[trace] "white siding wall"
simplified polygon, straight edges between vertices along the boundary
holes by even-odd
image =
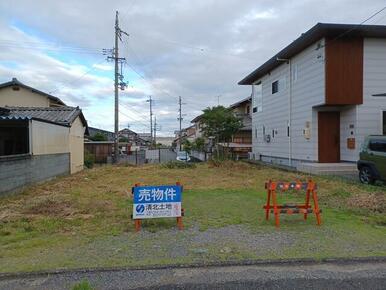
[[[316,43],[315,43],[291,59],[292,65],[292,71],[297,70],[297,80],[292,82],[292,126],[291,130],[292,138],[292,158],[297,159],[315,161],[317,160],[317,113],[312,110],[313,106],[324,103],[325,83],[324,48],[316,49]],[[290,76],[288,64],[284,63],[265,76],[260,80],[262,83],[263,97],[262,112],[252,114],[253,124],[253,152],[257,158],[260,154],[262,155],[285,158],[287,159],[289,155],[289,139],[287,136],[287,128],[288,120]],[[275,94],[271,94],[272,81],[284,79],[285,88]],[[311,137],[308,141],[303,137],[303,132],[306,122],[310,122]],[[263,126],[265,126],[265,133],[271,135],[271,143],[265,142],[263,136]],[[272,130],[278,131],[274,138],[272,138]],[[255,129],[257,129],[257,139],[255,135]],[[252,106],[256,106],[255,99]],[[287,161],[283,159],[283,164]]]
[[[340,111],[340,157],[341,161],[357,161],[358,153],[358,147],[356,143],[356,149],[347,149],[347,138],[357,138],[357,106],[353,106],[344,107]],[[355,128],[349,128],[352,124]]]
[[[372,94],[386,93],[386,39],[364,39],[364,89],[363,104],[358,106],[357,141],[357,148],[355,157],[358,158],[358,151],[363,142],[364,136],[372,134],[382,134],[382,128],[381,124],[382,120],[381,112],[386,110],[386,97],[373,97]]]

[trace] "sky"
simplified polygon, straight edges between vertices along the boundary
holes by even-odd
[[[107,61],[102,51],[113,48],[115,11],[119,11],[120,28],[130,36],[123,35],[120,44],[120,56],[126,58],[126,64],[121,68],[128,87],[120,93],[119,128],[129,127],[136,132],[149,132],[149,103],[145,101],[151,95],[154,100],[153,109],[157,119],[158,136],[172,136],[178,128],[178,96],[182,98],[183,127],[189,126],[192,119],[201,113],[202,109],[220,104],[227,106],[249,96],[251,92],[250,86],[238,86],[238,81],[255,69],[318,22],[358,24],[386,5],[386,0],[318,0],[277,1],[265,0],[174,0],[167,1],[145,0],[88,0],[44,1],[0,0],[0,82],[6,82],[15,77],[25,84],[59,97],[68,105],[81,107],[90,126],[113,131],[114,123],[114,76],[113,63]],[[386,10],[365,23],[386,25]]]

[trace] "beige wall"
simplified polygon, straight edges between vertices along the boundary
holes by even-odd
[[[63,153],[69,152],[69,132],[70,128],[53,124],[32,120],[31,134],[32,138],[32,154],[37,155]]]
[[[37,107],[50,107],[50,102],[48,98],[42,95],[33,92],[22,87],[19,87],[19,90],[15,91],[10,87],[0,89],[0,107],[8,106]]]
[[[83,169],[84,161],[84,131],[85,129],[79,117],[73,122],[73,123],[71,128],[43,122],[32,120],[32,127],[31,131],[32,141],[32,154],[37,155],[64,153],[70,152],[70,173],[72,174]]]
[[[73,122],[71,129],[70,127],[69,143],[70,155],[71,164],[70,169],[72,174],[79,171],[83,169],[84,163],[84,133],[85,129],[79,117]]]

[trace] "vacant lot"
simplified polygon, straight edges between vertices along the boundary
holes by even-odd
[[[267,179],[286,180],[306,179],[306,176],[268,168],[239,163],[226,162],[217,167],[202,163],[195,168],[181,169],[168,169],[155,165],[139,167],[109,166],[95,168],[29,188],[21,194],[0,199],[0,272],[31,271],[47,269],[113,266],[137,266],[237,260],[244,259],[266,259],[311,257],[315,258],[342,257],[386,256],[386,217],[385,187],[363,186],[356,183],[335,178],[317,177],[323,225],[317,228],[313,215],[305,222],[300,215],[282,216],[281,228],[277,231],[272,220],[265,222],[262,208],[266,197],[264,183]],[[186,230],[176,231],[174,219],[154,220],[143,222],[143,231],[135,233],[130,216],[132,211],[130,192],[134,183],[149,184],[172,184],[179,180],[184,186],[183,203],[186,214],[184,221]],[[297,193],[281,194],[281,200],[303,200],[303,195]]]

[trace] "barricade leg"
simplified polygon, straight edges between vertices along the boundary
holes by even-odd
[[[272,194],[272,198],[274,210],[275,222],[276,227],[279,227],[280,225],[279,218],[279,214],[277,206],[276,193],[275,189],[274,191],[273,189],[271,193]]]
[[[320,211],[318,203],[317,194],[316,190],[313,190],[312,192],[314,204],[314,210],[317,222],[317,225],[321,225],[321,222]]]
[[[178,217],[176,218],[177,222],[177,225],[179,230],[183,230],[183,226],[182,217]]]
[[[135,231],[138,232],[140,231],[141,227],[141,220],[140,219],[136,219],[135,221],[134,219],[135,225]]]
[[[268,191],[267,197],[266,212],[266,220],[270,219],[269,218],[270,206],[270,204],[271,191],[269,188]]]
[[[310,195],[310,191],[311,190],[307,189],[306,194],[305,207],[304,220],[308,219],[307,218],[307,212],[309,205]]]

